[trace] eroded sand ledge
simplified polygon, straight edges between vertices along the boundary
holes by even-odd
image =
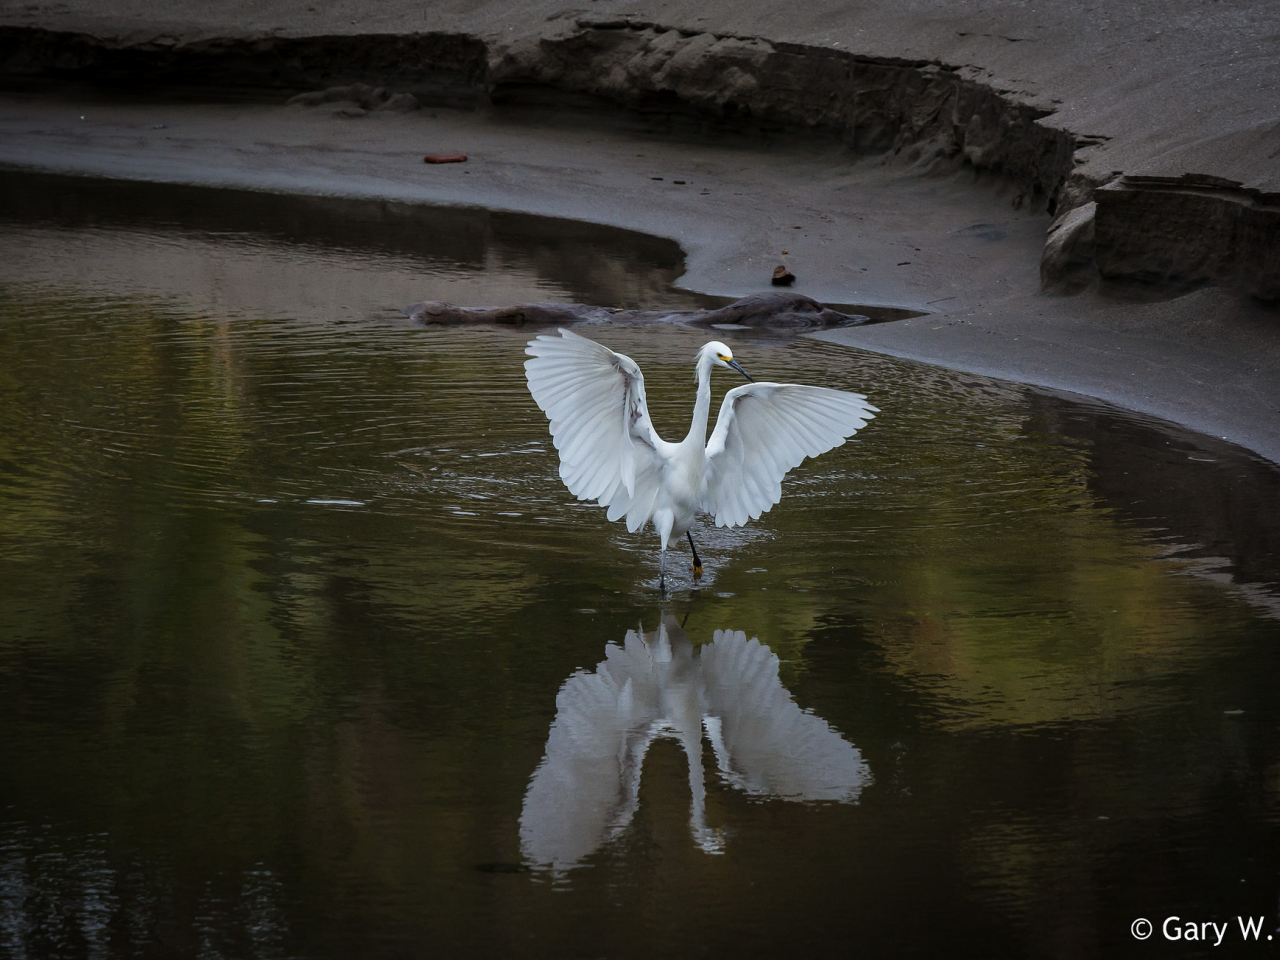
[[[838,140],[860,153],[893,153],[913,162],[961,160],[977,171],[993,171],[1016,185],[1015,204],[1029,203],[1058,218],[1093,201],[1089,216],[1098,224],[1085,245],[1046,251],[1044,280],[1053,287],[1075,259],[1105,279],[1188,286],[1209,282],[1237,284],[1252,295],[1280,299],[1280,193],[1204,170],[1188,169],[1175,176],[1099,169],[1086,153],[1110,137],[1076,132],[1056,111],[977,79],[976,71],[940,59],[880,57],[829,47],[685,27],[629,15],[611,18],[569,17],[536,42],[494,43],[479,34],[444,32],[292,36],[132,37],[25,25],[0,26],[0,66],[6,78],[296,92],[362,82],[381,86],[423,104],[461,106],[547,102],[547,98],[581,96],[645,112],[680,116],[729,129],[786,136],[818,134]]]
[[[964,4],[916,3],[855,16],[818,5],[782,27],[763,10],[624,4],[610,18],[544,3],[425,16],[429,29],[396,4],[352,23],[285,3],[256,9],[232,26],[225,12],[190,3],[167,25],[125,3],[30,17],[11,6],[0,14],[0,63],[10,79],[160,84],[288,93],[366,81],[430,105],[532,112],[621,106],[650,118],[796,145],[839,142],[864,155],[892,156],[900,175],[976,171],[989,208],[1019,211],[1013,241],[976,268],[945,222],[914,231],[880,209],[881,238],[892,244],[936,243],[935,261],[909,281],[873,281],[871,298],[943,311],[918,320],[829,334],[844,342],[1097,396],[1226,437],[1280,461],[1280,319],[1265,301],[1280,294],[1280,214],[1273,166],[1266,161],[1266,107],[1256,102],[1277,68],[1253,62],[1235,86],[1205,79],[1151,100],[1189,43],[1203,54],[1252,41],[1244,22],[1195,22],[1191,4],[1169,4],[1157,24],[1136,7],[1113,11],[1116,45],[1050,43],[1091,23],[1076,12],[1059,17],[1048,34],[1013,5],[992,11]],[[558,189],[571,214],[676,236],[691,252],[688,286],[738,296],[755,282],[732,270],[718,277],[713,267],[747,246],[703,236],[676,217],[643,216],[625,195],[608,213],[563,198],[578,187],[569,170],[536,183],[545,207]],[[836,300],[832,251],[812,251],[797,271],[814,282],[810,294]],[[475,183],[429,199],[547,211]],[[1121,88],[1104,73],[1120,63],[1115,50],[1137,41],[1148,64]],[[1047,246],[1028,243],[1027,217],[1059,223]],[[99,156],[65,168],[88,173],[140,174],[104,164]],[[791,217],[799,187],[771,197],[776,217]],[[273,189],[304,189],[284,176],[269,186],[246,172],[236,183]],[[35,148],[6,152],[8,162],[43,166]],[[1036,295],[1041,287],[1087,291],[1073,298]],[[1113,106],[1087,110],[1082,102],[1110,92]],[[720,210],[727,233],[753,226]],[[831,244],[868,242],[832,228]],[[837,189],[828,178],[817,192],[820,206]],[[917,55],[893,48],[909,34]],[[1001,74],[1038,71],[1031,83]],[[595,158],[626,174],[617,156]],[[978,29],[991,16],[1005,32]],[[702,179],[716,191],[733,178]],[[545,141],[558,135],[554,124],[536,134]],[[889,262],[861,259],[886,275]],[[1199,115],[1216,106],[1216,127]],[[1072,73],[1071,56],[1088,60]]]

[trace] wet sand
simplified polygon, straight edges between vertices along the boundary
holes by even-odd
[[[689,256],[683,286],[707,294],[739,296],[761,290],[780,262],[800,277],[795,290],[827,302],[889,304],[930,311],[918,319],[822,334],[841,343],[1099,398],[1229,440],[1280,463],[1280,303],[1251,298],[1280,284],[1280,171],[1274,156],[1280,44],[1270,1],[1129,0],[1116,4],[1028,4],[1019,0],[821,0],[798,7],[748,0],[609,0],[567,7],[558,0],[351,3],[110,0],[0,1],[0,52],[4,73],[28,91],[49,91],[57,79],[80,83],[83,96],[5,95],[0,103],[0,163],[94,175],[487,207],[619,225],[678,240]],[[1040,294],[1039,261],[1052,214],[1080,205],[1123,176],[1145,182],[1145,214],[1114,219],[1107,260],[1112,275],[1176,273],[1212,283],[1186,295],[1131,284],[1065,297]],[[443,76],[443,100],[460,93],[480,109],[361,115],[348,104],[284,108],[289,84],[339,82],[338,75],[390,84]],[[832,140],[791,129],[766,137],[685,138],[626,117],[624,108],[655,104],[708,117],[749,114],[826,129]],[[155,100],[182,62],[216,86],[256,91],[258,105],[179,105]],[[147,89],[152,101],[111,105],[91,93],[110,72]],[[1253,279],[1223,222],[1253,216]],[[865,124],[866,97],[885,93],[879,142]],[[548,91],[565,103],[608,103],[613,112],[537,107]],[[424,166],[423,153],[467,152],[466,164]]]
[[[822,142],[763,145],[752,139],[657,135],[623,118],[586,118],[546,112],[427,110],[404,115],[344,116],[344,107],[123,103],[63,96],[9,96],[2,104],[0,163],[64,172],[281,191],[469,205],[573,218],[638,229],[677,240],[689,254],[683,285],[698,292],[736,297],[766,288],[771,268],[783,262],[800,277],[795,290],[828,302],[889,304],[929,311],[928,317],[822,335],[843,343],[1100,398],[1239,443],[1273,460],[1280,460],[1280,358],[1270,309],[1228,289],[1210,289],[1156,303],[1135,303],[1128,290],[1055,298],[1036,293],[1045,214],[1013,210],[1008,184],[960,168],[925,174],[904,164],[853,156],[836,145]],[[466,164],[424,165],[423,152],[460,149],[471,157]]]
[[[858,157],[830,141],[698,135],[659,130],[620,114],[508,109],[462,110],[426,109],[404,114],[361,113],[345,105],[212,104],[108,101],[92,94],[9,94],[0,99],[0,164],[76,174],[301,193],[481,207],[570,218],[634,229],[677,240],[688,254],[682,286],[701,293],[735,297],[767,289],[773,267],[785,263],[799,278],[793,290],[826,302],[902,306],[927,312],[915,319],[820,334],[834,342],[1101,399],[1221,437],[1280,463],[1280,313],[1236,290],[1218,287],[1147,303],[1151,291],[1113,289],[1064,298],[1039,294],[1038,268],[1049,216],[1016,204],[1009,182],[958,164],[920,168],[892,158]],[[424,165],[424,153],[466,152],[467,163]]]

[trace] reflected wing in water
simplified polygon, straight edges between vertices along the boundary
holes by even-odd
[[[737,631],[715,631],[713,643],[702,648],[701,663],[707,703],[705,723],[722,773],[734,784],[747,792],[796,800],[855,800],[871,776],[861,754],[822,719],[801,710],[781,683],[778,673],[779,659],[767,647]]]
[[[530,861],[560,869],[569,868],[630,822],[636,808],[642,760],[653,736],[652,728],[658,715],[658,689],[651,654],[636,631],[628,631],[623,648],[608,643],[605,661],[599,664],[595,673],[578,673],[566,680],[557,697],[557,716],[550,729],[545,755],[528,788],[520,821],[522,853]]]

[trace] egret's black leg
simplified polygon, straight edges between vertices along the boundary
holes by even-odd
[[[703,572],[703,567],[692,538],[691,531],[687,531],[687,536],[690,544],[693,560],[693,575],[695,579],[700,578]]]
[[[665,548],[660,550],[660,580],[659,584],[660,598],[665,598],[666,593],[665,588]]]

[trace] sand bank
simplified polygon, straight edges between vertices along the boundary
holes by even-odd
[[[678,240],[689,256],[683,286],[709,294],[740,296],[766,288],[771,269],[783,262],[800,277],[795,290],[827,302],[895,305],[928,312],[912,320],[822,334],[843,343],[1096,397],[1223,437],[1280,462],[1280,317],[1268,299],[1277,289],[1272,106],[1280,68],[1264,5],[1130,4],[1106,11],[919,2],[865,5],[856,13],[822,3],[797,12],[761,5],[607,4],[580,11],[546,3],[437,6],[380,5],[374,14],[304,4],[173,5],[163,21],[143,3],[0,7],[5,73],[17,84],[0,111],[0,163],[73,173],[489,207],[625,226]],[[1068,297],[1040,292],[1045,236],[1056,217],[1088,210],[1091,229],[1070,240],[1057,268],[1080,267],[1082,292]],[[291,93],[374,80],[421,105],[403,112],[338,100],[284,107]],[[163,91],[223,90],[234,103],[166,102]],[[424,167],[420,156],[431,151],[465,151],[468,163]],[[150,85],[147,98],[121,101],[122,86]]]

